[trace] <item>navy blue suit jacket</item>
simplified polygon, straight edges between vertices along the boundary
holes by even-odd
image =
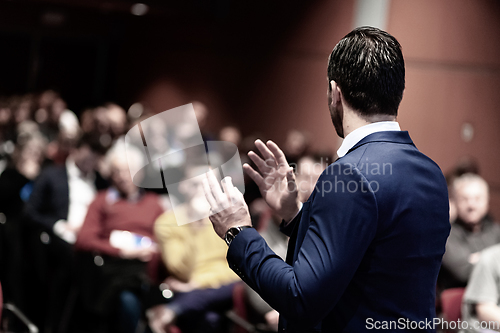
[[[55,223],[61,219],[65,220],[68,216],[69,204],[69,190],[67,168],[63,165],[50,166],[43,170],[35,182],[34,187],[26,206],[26,214],[32,221],[42,226],[51,232]]]
[[[425,331],[434,332],[431,322],[435,316],[435,285],[447,239],[450,230],[447,185],[439,167],[415,147],[407,132],[389,131],[373,133],[361,140],[346,155],[327,167],[319,179],[315,189],[297,217],[287,225],[282,225],[282,231],[291,236],[289,247],[288,264],[277,256],[254,229],[245,229],[232,242],[227,256],[230,267],[281,314],[281,330],[288,332],[361,332],[387,325],[389,331],[402,331],[417,325]]]

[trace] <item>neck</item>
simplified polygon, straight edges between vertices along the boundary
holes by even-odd
[[[121,191],[121,190],[117,188],[120,193],[120,195],[124,198],[131,200],[136,198],[139,192],[139,190],[137,187],[133,187],[135,188],[128,189]]]
[[[475,233],[481,231],[486,219],[486,216],[479,221],[475,223],[468,223],[459,218],[458,217],[455,223],[461,224],[464,228],[473,233]]]
[[[88,173],[84,171],[80,165],[80,161],[77,159],[73,159],[73,161],[78,170],[80,171],[83,177],[86,177]]]
[[[396,117],[391,115],[377,114],[369,116],[362,116],[356,111],[346,108],[344,110],[343,126],[344,134],[344,138],[352,132],[357,129],[363,126],[373,123],[384,121],[396,121]]]

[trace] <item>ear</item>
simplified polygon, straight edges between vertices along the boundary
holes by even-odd
[[[329,90],[331,104],[334,105],[338,104],[336,103],[341,103],[341,92],[340,88],[334,80],[331,80],[330,83],[330,92]]]

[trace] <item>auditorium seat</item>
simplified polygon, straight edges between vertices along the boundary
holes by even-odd
[[[26,330],[30,333],[38,333],[39,331],[38,327],[31,322],[16,306],[10,303],[1,304],[2,309],[2,316],[0,319],[0,325],[1,329],[5,329],[5,332],[15,332],[19,331],[26,332]]]
[[[451,322],[453,321],[456,322],[461,318],[461,309],[462,299],[466,288],[452,288],[444,290],[441,294],[441,304],[443,316],[446,321]],[[448,332],[453,332],[452,330]]]

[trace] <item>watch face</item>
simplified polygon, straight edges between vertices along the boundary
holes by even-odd
[[[241,230],[249,227],[232,227],[226,232],[225,239],[226,243],[229,245],[236,236],[237,235],[239,234]]]
[[[226,242],[229,246],[232,240],[233,240],[234,236],[232,233],[231,229],[230,229],[226,232],[225,239]]]

